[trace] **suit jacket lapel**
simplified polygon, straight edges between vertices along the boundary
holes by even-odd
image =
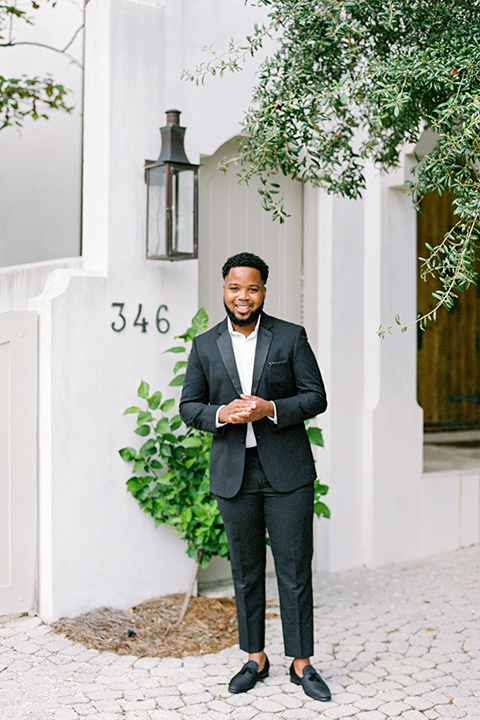
[[[225,321],[225,329],[217,340],[217,345],[224,364],[235,389],[239,396],[243,393],[240,380],[237,369],[232,343],[228,329],[227,323]]]
[[[252,386],[252,395],[256,395],[258,390],[259,383],[261,378],[266,361],[269,349],[273,338],[273,334],[269,327],[271,327],[271,318],[263,313],[258,332],[257,344],[256,348]]]

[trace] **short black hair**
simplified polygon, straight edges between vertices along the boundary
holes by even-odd
[[[232,268],[237,267],[248,267],[256,269],[260,272],[262,281],[266,284],[268,279],[269,269],[268,265],[259,257],[249,252],[242,252],[228,258],[222,268],[222,275],[224,280]]]

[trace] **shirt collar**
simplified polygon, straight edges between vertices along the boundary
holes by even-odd
[[[236,336],[241,335],[244,337],[242,333],[234,330],[233,326],[229,317],[227,316],[228,329],[230,336]],[[253,339],[257,337],[259,327],[261,318],[261,316],[259,316],[254,330],[249,336],[245,338],[246,340]]]

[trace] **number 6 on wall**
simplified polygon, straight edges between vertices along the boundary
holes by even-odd
[[[158,331],[163,334],[167,333],[170,327],[170,324],[167,318],[163,317],[160,317],[160,313],[162,309],[168,311],[168,307],[165,305],[159,305],[156,316],[156,326]],[[163,322],[163,327],[160,326]]]

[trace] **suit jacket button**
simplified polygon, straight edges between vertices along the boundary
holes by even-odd
[[[240,442],[243,444],[245,443],[245,439],[244,438],[240,438]]]

